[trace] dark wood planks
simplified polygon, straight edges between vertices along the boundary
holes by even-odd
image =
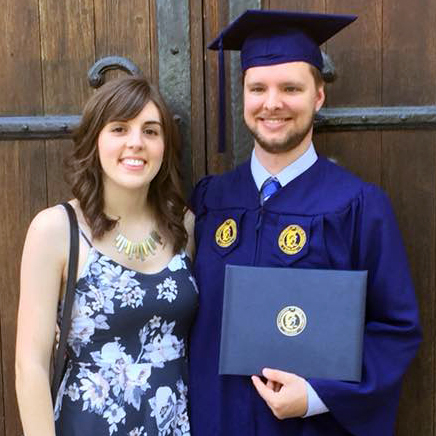
[[[94,6],[92,0],[67,0],[60,2],[53,0],[39,0],[40,12],[41,41],[44,96],[44,109],[47,114],[55,113],[76,114],[87,97],[91,95],[91,91],[87,81],[87,71],[94,61]]]
[[[338,78],[333,84],[329,85],[330,91],[327,103],[331,106],[377,106],[381,104],[381,89],[382,81],[381,72],[382,50],[382,3],[378,0],[368,0],[364,2],[357,0],[350,0],[346,2],[339,0],[326,0],[326,12],[334,14],[348,14],[357,15],[358,19],[329,40],[326,44],[328,54],[330,54],[336,67]]]
[[[206,136],[205,132],[206,118],[205,110],[204,69],[204,54],[203,31],[203,6],[201,0],[190,0],[190,8],[191,56],[191,134],[192,168],[192,179],[194,184],[203,176],[206,174]]]
[[[94,62],[95,58],[94,43],[94,5],[92,0],[83,0],[79,2],[74,0],[68,0],[61,2],[54,0],[40,0],[40,18],[43,80],[44,100],[44,110],[46,114],[80,114],[83,104],[92,92],[87,81],[87,71]],[[72,195],[64,179],[64,171],[62,163],[71,145],[71,141],[50,140],[46,142],[47,175],[48,185],[48,202],[50,206],[69,199]]]
[[[0,436],[19,436],[22,432],[16,403],[14,366],[15,356],[16,317],[19,295],[19,270],[22,246],[27,228],[33,215],[46,204],[46,188],[44,147],[42,141],[26,141],[18,142],[6,141],[0,143],[0,207],[3,212],[0,229],[0,236],[2,243],[0,247],[0,302],[1,346],[0,415]],[[0,56],[3,61],[0,71],[0,80],[2,91],[0,102],[0,115],[32,115],[42,112],[41,72],[40,61],[38,15],[38,0],[12,0],[3,2],[0,17],[0,27],[2,31],[2,42],[0,46]]]
[[[5,426],[6,420],[5,422],[4,403],[3,395],[4,397],[3,384],[3,371],[0,371],[0,412],[1,410],[0,417],[0,436],[4,436],[5,434]],[[0,363],[2,363],[3,362],[2,355],[1,340],[0,342]],[[0,339],[1,337],[1,321],[0,323]]]
[[[150,49],[151,77],[154,84],[159,84],[159,62],[158,43],[157,20],[156,21],[157,13],[157,6],[156,2],[160,0],[146,0],[149,1],[149,27]]]
[[[383,184],[391,198],[398,217],[408,253],[421,311],[421,319],[425,339],[418,355],[406,377],[399,412],[397,435],[435,435],[435,424],[435,230],[435,160],[436,132],[413,131],[409,132],[386,132],[382,134],[383,148]],[[411,4],[404,1],[383,0],[383,78],[382,97],[384,105],[419,105],[434,104],[436,97],[436,30],[434,24],[436,5],[433,0],[424,0]]]
[[[126,2],[115,0],[94,0],[95,10],[95,49],[96,59],[111,55],[116,55],[126,57],[135,63],[149,79],[152,75],[150,9],[150,0],[130,0]]]
[[[34,144],[13,142],[0,144],[0,159],[2,166],[0,173],[0,183],[2,187],[0,195],[0,203],[4,212],[0,234],[3,242],[0,252],[0,256],[4,261],[0,280],[1,302],[2,364],[3,391],[4,399],[5,435],[19,435],[21,430],[15,396],[15,380],[14,367],[16,324],[16,318],[19,295],[19,272],[21,253],[26,231],[32,217],[40,208],[44,207],[46,199],[46,189],[44,151],[43,144],[39,143]]]
[[[434,429],[434,325],[435,287],[434,280],[435,258],[434,248],[435,240],[435,201],[434,197],[435,183],[435,134],[431,132],[387,132],[383,134],[383,184],[393,203],[407,251],[421,311],[421,321],[424,331],[424,341],[417,357],[406,375],[398,416],[397,436],[420,435],[434,435]]]
[[[219,33],[228,23],[228,14],[227,3],[217,0],[208,0],[204,5],[203,13],[204,21],[204,42],[203,53],[205,61],[205,100],[206,122],[206,138],[207,174],[213,174],[220,173],[230,169],[232,160],[231,147],[230,123],[227,122],[227,126],[226,152],[222,154],[218,153],[218,64],[218,52],[207,50],[207,45],[215,39]],[[229,72],[230,58],[226,53],[226,77],[229,77]],[[226,98],[227,104],[227,121],[229,120],[229,98]],[[226,85],[226,92],[229,93],[229,87]]]
[[[0,195],[0,202],[4,214],[0,231],[3,243],[0,251],[1,257],[4,261],[0,279],[2,318],[2,367],[5,426],[5,435],[19,435],[21,430],[15,396],[15,382],[14,365],[16,325],[16,318],[19,295],[19,272],[21,253],[27,228],[36,210],[44,207],[46,191],[44,152],[43,144],[16,143],[1,143],[0,148],[0,159],[2,166],[0,173],[0,181],[2,188]],[[30,202],[29,193],[34,199]]]
[[[304,2],[300,0],[263,0],[263,9],[282,10],[292,11],[311,12],[318,12],[322,13],[325,12],[325,0],[305,0]]]
[[[326,85],[326,107],[361,106],[381,106],[381,58],[382,50],[381,43],[382,39],[381,30],[381,3],[377,0],[369,0],[364,3],[358,0],[353,0],[346,2],[339,0],[326,0],[326,12],[336,14],[354,14],[359,16],[358,20],[350,25],[326,43],[325,50],[334,62],[338,77],[334,83]],[[336,160],[339,164],[347,168],[367,181],[381,184],[381,133],[373,131],[360,131],[325,134],[325,143],[318,147],[321,153]]]

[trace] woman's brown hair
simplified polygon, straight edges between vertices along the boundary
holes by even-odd
[[[174,253],[178,252],[186,245],[187,235],[184,225],[184,214],[186,207],[181,187],[180,160],[180,140],[177,127],[172,115],[163,99],[155,87],[142,77],[123,77],[125,78],[111,80],[98,89],[85,105],[81,121],[73,134],[74,148],[67,161],[67,177],[74,195],[78,200],[87,223],[91,230],[93,238],[101,238],[105,232],[113,229],[118,221],[108,217],[104,212],[104,189],[97,145],[98,136],[105,125],[112,121],[125,121],[135,118],[148,102],[152,101],[158,109],[161,117],[164,136],[164,154],[161,168],[150,184],[147,200],[158,222],[159,230],[167,241],[171,242],[174,248]]]

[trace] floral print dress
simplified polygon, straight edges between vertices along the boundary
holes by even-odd
[[[60,436],[168,436],[190,436],[187,399],[187,366],[186,347],[189,330],[197,309],[198,293],[194,279],[191,274],[191,264],[185,253],[177,254],[161,272],[154,274],[145,274],[126,268],[91,247],[85,267],[77,283],[72,313],[72,325],[68,340],[69,363],[59,391],[55,406],[56,434]]]

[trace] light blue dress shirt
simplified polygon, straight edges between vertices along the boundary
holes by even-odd
[[[259,191],[266,180],[270,177],[274,176],[280,183],[282,187],[289,183],[308,169],[315,163],[318,158],[317,154],[312,143],[303,155],[275,175],[270,174],[261,164],[257,158],[254,149],[251,156],[251,170],[254,180]],[[328,412],[328,409],[311,385],[306,381],[308,400],[308,408],[307,413],[302,417],[307,417],[318,414]]]
[[[311,144],[304,154],[302,155],[295,161],[283,169],[277,174],[273,175],[268,172],[261,164],[257,158],[253,148],[251,159],[251,170],[254,180],[259,191],[265,181],[270,177],[275,177],[280,183],[282,187],[289,183],[308,169],[317,161],[318,157],[313,145],[313,142]]]

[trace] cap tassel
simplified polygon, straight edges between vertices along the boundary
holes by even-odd
[[[226,105],[225,96],[226,92],[225,85],[225,60],[223,46],[223,42],[222,37],[219,42],[219,118],[218,151],[220,153],[225,153],[226,127]]]

